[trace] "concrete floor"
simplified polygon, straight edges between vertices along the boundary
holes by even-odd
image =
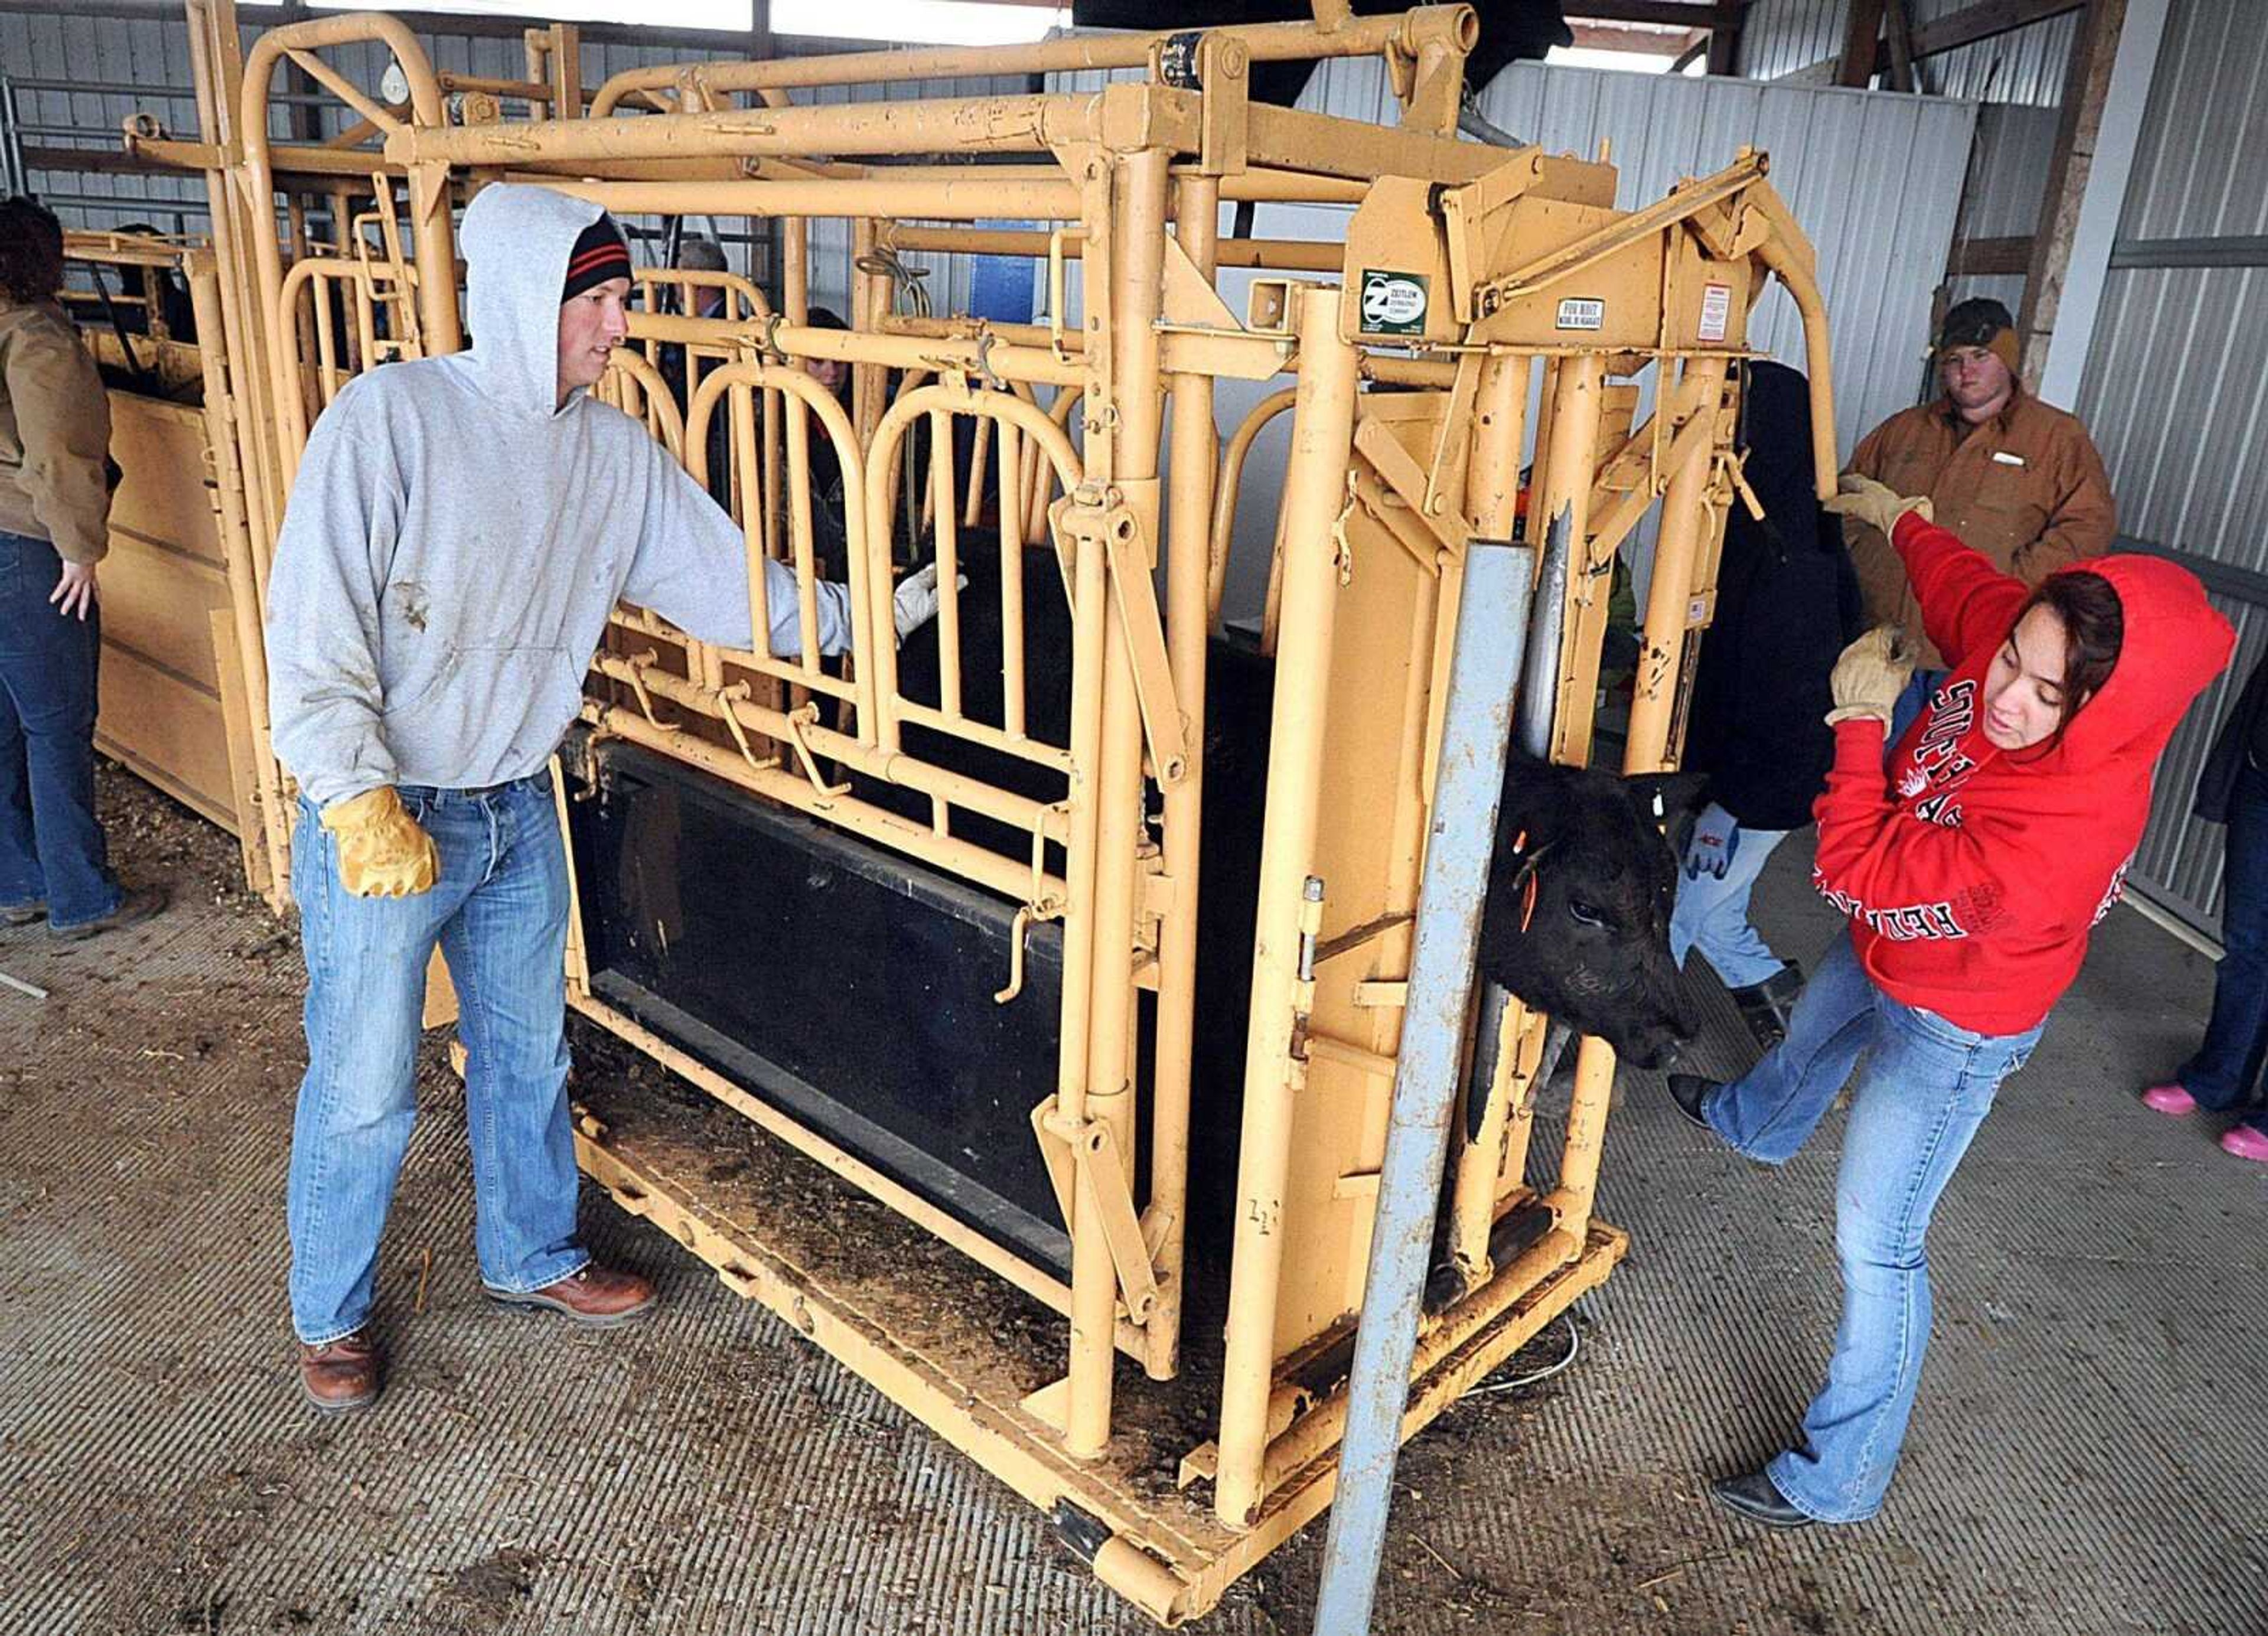
[[[472,1271],[461,1107],[436,1058],[382,1264],[381,1328],[395,1361],[376,1412],[320,1422],[296,1398],[283,1304],[283,1173],[298,1059],[297,944],[233,886],[233,844],[134,783],[111,777],[104,794],[125,867],[173,883],[180,906],[144,931],[63,952],[34,932],[0,941],[0,969],[53,990],[45,1003],[0,991],[0,1632],[1134,1632],[1150,1628],[1059,1550],[1037,1514],[644,1226],[593,1197],[585,1210],[593,1244],[657,1275],[667,1304],[643,1328],[599,1338],[486,1307]],[[1700,1478],[1767,1455],[1794,1423],[1822,1365],[1837,1306],[1828,1209],[1839,1118],[1784,1173],[1756,1170],[1684,1128],[1647,1077],[1632,1076],[1609,1139],[1602,1211],[1636,1235],[1631,1260],[1587,1306],[1579,1360],[1547,1385],[1463,1403],[1404,1455],[1377,1629],[1549,1633],[1980,1632],[2001,1636],[2268,1632],[2268,1174],[2219,1153],[2205,1127],[2146,1114],[2132,1092],[2176,1061],[2203,1024],[2211,965],[2130,911],[2116,913],[2028,1070],[2008,1086],[1943,1206],[1934,1238],[1938,1329],[1906,1463],[1883,1516],[1863,1528],[1778,1537],[1728,1524],[1699,1498]],[[1322,1539],[1315,1527],[1241,1585],[1200,1628],[1212,1633],[1307,1630]],[[1786,951],[1809,955],[1835,931],[1794,845],[1767,873],[1758,918]],[[1747,1060],[1727,1002],[1705,979],[1712,1021],[1697,1065],[1729,1072]],[[1554,1329],[1520,1365],[1565,1349]]]

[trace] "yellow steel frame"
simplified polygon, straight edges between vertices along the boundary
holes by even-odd
[[[607,1006],[571,947],[570,1003],[1069,1322],[1060,1379],[1031,1391],[1028,1362],[966,1381],[939,1374],[880,1311],[777,1264],[761,1236],[716,1215],[671,1159],[586,1122],[578,1148],[589,1172],[1040,1504],[1069,1498],[1112,1525],[1095,1571],[1164,1621],[1189,1617],[1326,1503],[1344,1401],[1310,1367],[1346,1336],[1359,1306],[1466,542],[1515,532],[1528,405],[1538,416],[1527,527],[1565,515],[1574,541],[1551,754],[1587,763],[1609,568],[1637,522],[1663,506],[1624,768],[1673,766],[1679,695],[1710,607],[1725,511],[1742,490],[1731,438],[1749,314],[1772,276],[1796,298],[1810,354],[1816,480],[1830,492],[1834,468],[1824,322],[1810,252],[1754,154],[1638,211],[1616,211],[1609,166],[1456,139],[1457,92],[1478,21],[1462,4],[1362,19],[1319,3],[1316,22],[1049,42],[1045,46],[641,68],[585,94],[570,28],[530,35],[527,81],[472,85],[459,123],[414,36],[394,18],[335,15],[270,30],[242,57],[229,0],[188,0],[202,129],[195,143],[137,126],[134,146],[205,172],[213,198],[220,313],[254,604],[307,425],[354,366],[459,346],[454,202],[496,180],[540,181],[628,213],[726,213],[770,220],[783,256],[777,305],[743,283],[718,317],[643,311],[601,389],[705,478],[713,417],[727,416],[734,507],[750,550],[796,575],[799,652],[717,651],[626,607],[592,666],[586,722],[975,882],[1064,927],[1057,1085],[1032,1116],[1072,1246],[1068,1281],[987,1241]],[[1122,1352],[1159,1382],[1180,1372],[1208,637],[1217,623],[1237,502],[1260,424],[1288,411],[1292,430],[1264,625],[1278,667],[1218,1438],[1178,1454],[1190,1492],[1170,1503],[1138,1492],[1113,1439]],[[1447,1234],[1464,1295],[1427,1319],[1413,1376],[1412,1430],[1610,1269],[1624,1240],[1593,1215],[1613,1057],[1586,1039],[1554,1180],[1528,1182],[1542,1021],[1513,1006],[1480,1139],[1456,1159]],[[1027,731],[1021,573],[1003,575],[1008,710],[995,722],[963,710],[954,563],[990,490],[1010,562],[1023,541],[1054,546],[1074,628],[1070,733],[1054,744]],[[1045,264],[1049,312],[1029,326],[896,309],[897,251],[1027,254]],[[1378,56],[1404,109],[1395,130],[1248,102],[1252,61]],[[809,477],[811,438],[828,438],[846,480],[854,645],[843,675],[817,664]],[[900,512],[941,561],[943,688],[934,704],[901,696],[889,615]],[[883,80],[1090,69],[1146,70],[1095,92],[815,104],[808,90]],[[342,97],[362,123],[321,147],[269,137],[269,79],[288,61]],[[906,753],[908,722],[1020,758],[1061,777],[1060,799],[1033,800]],[[1240,199],[1354,203],[1344,243],[1224,237],[1219,206]],[[858,258],[847,331],[810,324],[810,220],[847,219]],[[324,50],[367,40],[386,44],[409,77],[407,108],[375,105],[323,63]],[[945,449],[954,416],[979,428],[966,488],[946,459],[905,502],[903,438],[925,424]],[[1285,378],[1226,443],[1216,424],[1218,383]],[[848,768],[925,796],[925,824],[855,799],[837,777]],[[303,203],[328,195],[336,220],[369,203],[350,247],[306,244]],[[965,812],[1027,833],[1029,859],[1004,859],[955,833]],[[656,365],[673,343],[706,369],[688,402],[674,401]],[[1515,1209],[1535,1224],[1522,1251],[1495,1265],[1490,1234]],[[1135,1089],[1143,989],[1156,992],[1147,1099]],[[323,313],[343,284],[357,323],[343,358]],[[847,409],[805,370],[821,358],[850,366]],[[1259,272],[1241,318],[1219,293],[1225,269]],[[1652,370],[1655,411],[1633,428],[1631,378]],[[1146,1118],[1151,1177],[1138,1198],[1132,1160]],[[750,575],[756,630],[769,623],[763,575]],[[1013,233],[976,225],[1004,214],[1042,224]]]

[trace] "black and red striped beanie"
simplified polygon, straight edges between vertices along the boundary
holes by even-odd
[[[626,240],[610,214],[603,212],[578,236],[569,259],[561,299],[563,303],[608,279],[630,277],[632,268]]]

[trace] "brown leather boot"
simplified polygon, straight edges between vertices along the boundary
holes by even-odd
[[[380,1352],[366,1330],[360,1330],[321,1345],[298,1345],[299,1378],[304,1395],[315,1408],[325,1412],[336,1412],[364,1408],[374,1403],[380,1391]]]
[[[95,920],[58,929],[50,922],[48,935],[58,941],[79,941],[106,932],[128,927],[151,918],[166,907],[170,897],[169,889],[163,886],[145,886],[126,889],[117,907],[108,914]]]
[[[653,1305],[655,1295],[651,1281],[635,1273],[607,1268],[592,1262],[572,1274],[534,1291],[515,1293],[488,1288],[491,1299],[506,1305],[546,1308],[560,1313],[578,1324],[601,1328],[629,1323],[644,1315]]]

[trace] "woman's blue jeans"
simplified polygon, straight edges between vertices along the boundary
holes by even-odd
[[[1741,1080],[1711,1093],[1703,1108],[1712,1127],[1750,1159],[1782,1164],[1803,1146],[1861,1060],[1837,1183],[1837,1248],[1845,1296],[1828,1380],[1804,1415],[1801,1445],[1776,1455],[1766,1469],[1775,1486],[1797,1509],[1822,1522],[1861,1522],[1879,1509],[1894,1470],[1913,1405],[1932,1320],[1926,1237],[1933,1208],[1991,1107],[1998,1086],[2029,1056],[2043,1025],[2007,1037],[1979,1035],[1886,996],[1866,976],[1847,935],[1839,936],[1809,980],[1793,1013],[1786,1039]]]
[[[2224,954],[2216,970],[2213,1003],[2205,1035],[2196,1053],[2180,1068],[2176,1080],[2205,1109],[2218,1113],[2241,1110],[2258,1095],[2264,1058],[2268,1058],[2268,774],[2253,766],[2248,756],[2234,790],[2226,840],[2222,927]],[[2268,1132],[2268,1107],[2256,1107],[2248,1122]]]
[[[49,601],[61,573],[61,557],[48,540],[0,530],[0,910],[45,907],[51,929],[63,930],[101,918],[118,908],[122,892],[108,867],[105,836],[94,811],[93,747],[100,639],[99,604],[83,620],[62,614]]]
[[[290,1296],[294,1327],[301,1340],[317,1345],[360,1329],[371,1310],[379,1239],[416,1117],[414,1077],[427,964],[438,941],[460,1000],[460,1033],[468,1052],[466,1094],[475,1201],[475,1249],[482,1281],[494,1289],[523,1293],[578,1271],[589,1259],[575,1238],[578,1180],[566,1090],[563,968],[570,899],[566,865],[548,773],[483,791],[401,786],[403,805],[436,841],[441,868],[432,890],[409,898],[357,898],[340,884],[335,842],[304,799],[293,837],[292,873],[309,980],[305,1018],[311,1061],[298,1099],[289,1182]]]

